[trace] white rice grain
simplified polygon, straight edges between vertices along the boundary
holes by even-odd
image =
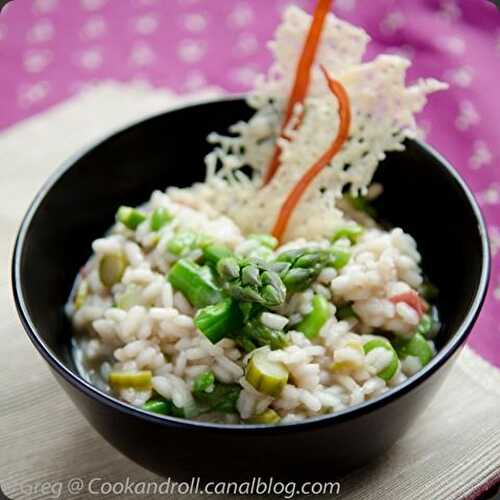
[[[174,295],[173,301],[174,305],[181,313],[190,316],[194,315],[193,314],[193,309],[191,305],[184,296],[181,292],[177,291]]]
[[[146,315],[146,309],[142,306],[133,306],[128,312],[125,320],[121,324],[121,328],[117,331],[121,339],[126,342],[131,340],[136,337],[140,326]]]
[[[411,376],[418,372],[422,367],[421,363],[419,358],[415,356],[408,356],[401,361],[401,366],[403,373],[407,376]]]
[[[124,245],[125,254],[129,264],[133,267],[139,267],[144,261],[144,257],[142,252],[140,248],[135,242],[127,241]]]
[[[110,320],[114,322],[120,322],[124,320],[127,316],[127,312],[121,309],[119,309],[114,307],[106,310],[104,315],[106,319]]]
[[[263,312],[260,318],[263,325],[271,329],[278,330],[283,330],[288,323],[288,319],[284,316],[277,314],[267,312]]]
[[[137,268],[135,269],[128,267],[125,272],[122,281],[126,284],[130,284],[132,283],[140,285],[146,285],[150,283],[154,278],[154,274],[150,269],[144,268]]]
[[[418,314],[414,308],[403,302],[398,302],[396,305],[396,311],[399,316],[407,323],[411,325],[416,325],[419,323],[420,319]]]
[[[123,238],[120,236],[115,235],[104,238],[100,238],[95,240],[92,244],[92,248],[94,252],[98,255],[115,255],[121,252],[123,247]]]

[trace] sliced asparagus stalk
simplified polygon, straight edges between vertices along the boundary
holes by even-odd
[[[236,302],[230,299],[227,299],[217,304],[207,306],[199,310],[195,318],[194,322],[196,326],[212,343],[216,343],[223,338],[240,329],[243,325],[243,316]]]
[[[104,255],[101,259],[99,265],[99,277],[104,286],[108,288],[121,281],[123,275],[127,264],[126,257],[121,253],[115,254]]]
[[[206,271],[200,266],[193,262],[186,259],[180,259],[175,264],[170,271],[168,275],[168,279],[174,288],[182,292],[187,299],[196,307],[200,308],[209,305],[216,304],[222,301],[222,295],[221,291],[214,283]]]
[[[138,225],[146,219],[146,214],[139,210],[138,209],[126,206],[121,206],[118,210],[116,216],[117,221],[121,222],[128,228],[134,230],[136,229]]]
[[[350,251],[340,248],[332,247],[331,254],[333,259],[332,264],[333,267],[338,270],[342,268],[349,262],[351,255]]]
[[[421,363],[422,367],[429,363],[433,356],[433,351],[427,340],[419,333],[414,334],[409,340],[401,339],[395,340],[393,344],[396,351],[400,359],[404,359],[408,356],[413,356],[418,357]]]
[[[280,417],[277,412],[272,409],[269,409],[264,412],[249,419],[245,422],[252,424],[275,424],[280,421]]]
[[[206,262],[207,263],[212,265],[215,267],[221,259],[233,256],[232,252],[226,247],[222,245],[218,244],[208,244],[203,249],[203,256]]]
[[[312,300],[312,311],[307,315],[303,319],[296,327],[297,330],[302,332],[307,338],[312,339],[318,335],[321,329],[331,315],[328,301],[322,295],[316,294]]]
[[[159,207],[154,210],[151,216],[150,226],[152,231],[158,231],[172,220],[173,216],[167,209],[163,207]]]
[[[152,376],[152,372],[148,370],[136,372],[112,372],[109,374],[108,381],[111,386],[115,389],[133,388],[139,390],[146,390],[151,388]]]
[[[183,231],[175,235],[168,241],[167,246],[167,250],[172,254],[176,256],[182,256],[189,252],[196,246],[197,236],[196,234],[190,231]]]
[[[280,394],[283,388],[287,384],[289,374],[288,370],[284,364],[280,362],[276,362],[268,360],[268,350],[258,350],[252,355],[247,367],[245,375],[248,382],[258,391],[271,396],[276,397]]]
[[[377,375],[379,377],[386,381],[390,380],[395,374],[398,368],[399,362],[398,357],[394,349],[389,342],[381,339],[373,339],[365,343],[363,347],[365,354],[367,354],[371,351],[376,348],[382,348],[387,350],[391,352],[392,357],[388,365],[381,370]]]
[[[332,243],[342,238],[348,238],[352,244],[355,244],[363,232],[363,228],[357,224],[354,223],[339,229],[335,232],[332,238]]]

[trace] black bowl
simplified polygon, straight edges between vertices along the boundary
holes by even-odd
[[[243,478],[252,475],[269,475],[299,478],[335,474],[352,469],[380,456],[397,441],[428,404],[443,380],[476,320],[486,292],[489,273],[489,253],[485,225],[471,193],[450,165],[432,149],[416,141],[407,141],[405,152],[390,153],[377,171],[377,180],[383,183],[385,190],[377,206],[381,217],[411,233],[416,239],[423,257],[424,271],[440,290],[438,304],[444,324],[438,340],[439,352],[433,360],[415,376],[377,399],[337,413],[316,418],[300,423],[271,427],[217,425],[155,416],[120,402],[90,385],[78,376],[69,349],[71,328],[63,310],[75,276],[91,253],[91,241],[108,230],[118,206],[139,204],[148,198],[153,190],[171,185],[187,186],[204,178],[204,156],[210,149],[205,137],[213,130],[224,132],[231,124],[252,114],[242,99],[227,99],[174,110],[132,125],[77,155],[56,172],[37,195],[22,223],[16,243],[13,261],[13,284],[16,303],[21,320],[32,342],[47,362],[61,385],[79,409],[102,436],[123,453],[145,467],[162,475],[183,479],[197,474],[205,478]]]

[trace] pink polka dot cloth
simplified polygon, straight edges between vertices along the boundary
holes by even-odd
[[[113,0],[13,0],[0,14],[0,130],[71,96],[88,83],[106,79],[124,81],[145,80],[154,86],[185,92],[216,85],[230,92],[240,92],[249,88],[256,74],[265,70],[271,61],[266,47],[285,7],[292,2],[311,12],[315,0]],[[421,76],[430,76],[449,82],[450,90],[432,95],[419,121],[427,136],[427,140],[451,161],[474,191],[487,219],[493,255],[492,281],[487,301],[469,342],[483,357],[500,367],[500,142],[498,132],[500,113],[500,10],[489,0],[338,0],[333,3],[336,14],[365,28],[372,38],[367,57],[383,52],[402,53],[413,62],[408,76],[410,81]]]

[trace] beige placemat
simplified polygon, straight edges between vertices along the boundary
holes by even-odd
[[[88,90],[83,94],[4,132],[0,137],[0,335],[2,341],[2,353],[0,389],[0,487],[10,498],[97,498],[84,491],[74,496],[67,491],[72,478],[81,478],[86,486],[92,478],[100,477],[105,481],[161,481],[158,477],[146,471],[119,454],[92,429],[57,385],[44,362],[31,345],[17,319],[10,290],[10,260],[15,233],[24,212],[37,190],[56,166],[82,146],[129,121],[163,110],[179,102],[179,98],[167,92],[140,87],[107,83]],[[500,474],[500,373],[466,348],[428,410],[398,444],[376,463],[342,478],[332,478],[340,481],[340,495],[335,498],[379,500],[466,498]],[[102,498],[160,498],[150,495],[110,495]]]

